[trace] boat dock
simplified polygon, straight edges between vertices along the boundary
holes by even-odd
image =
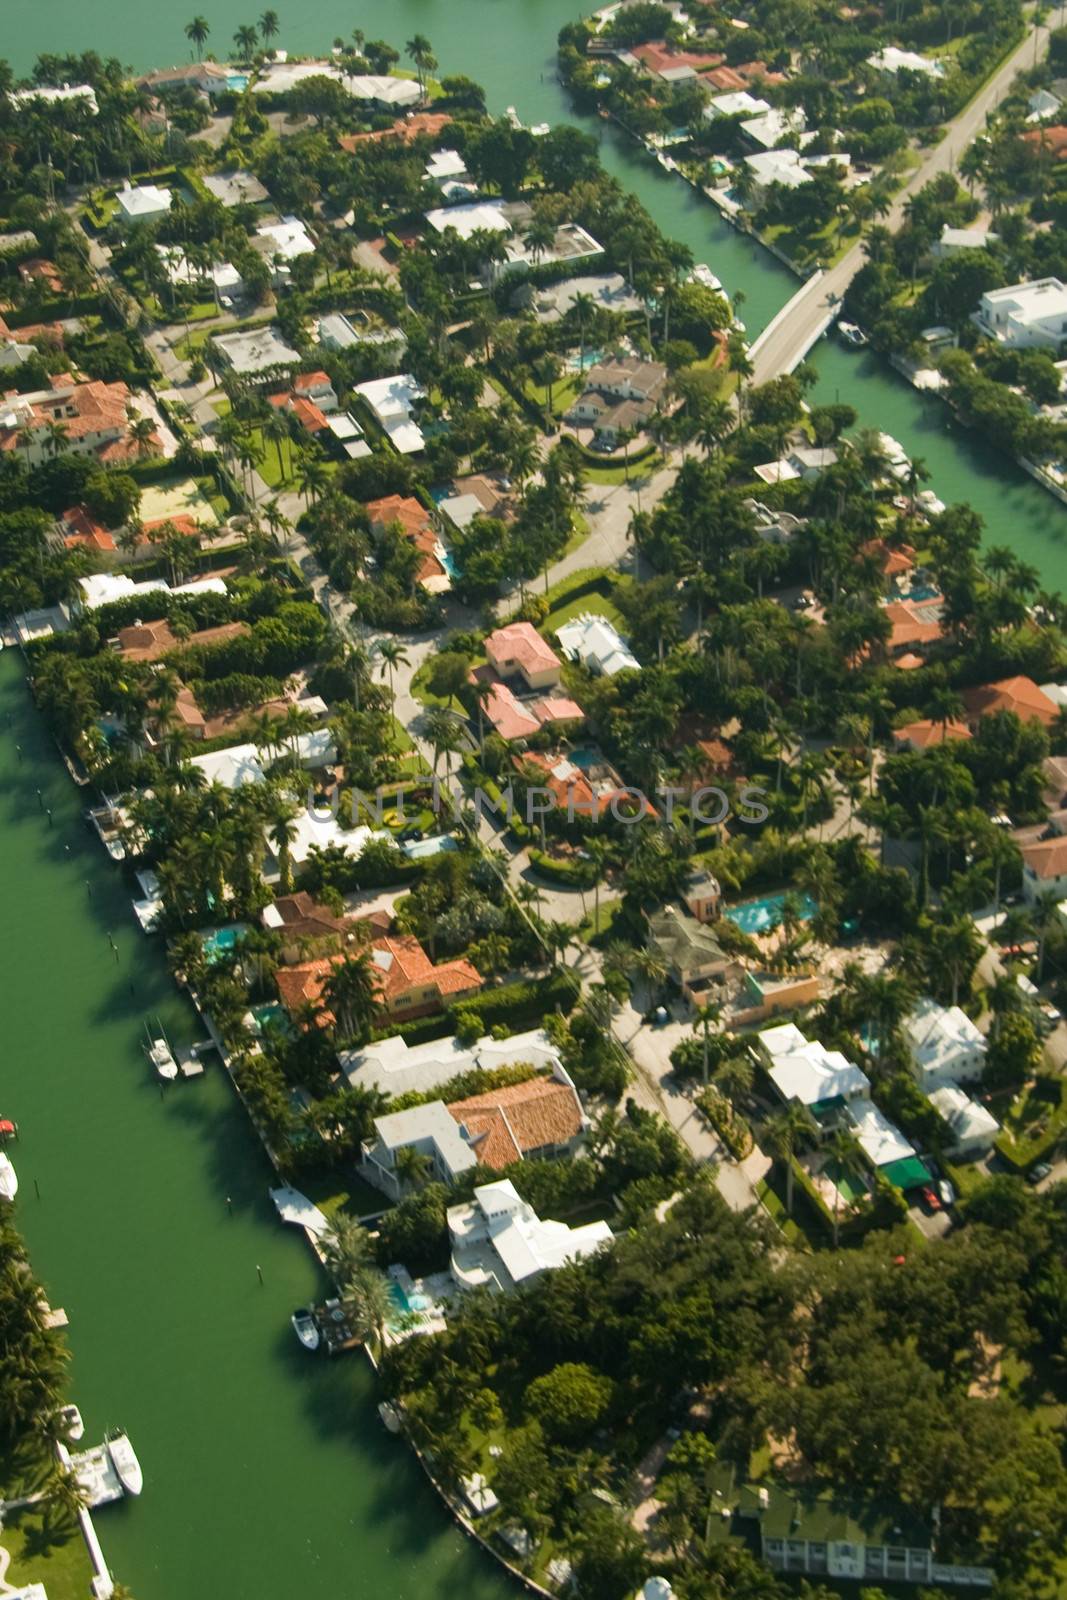
[[[88,1507],[92,1509],[122,1499],[125,1493],[105,1443],[86,1451],[71,1454],[70,1465],[86,1495]]]

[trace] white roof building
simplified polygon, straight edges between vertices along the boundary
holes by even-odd
[[[947,1084],[931,1093],[928,1098],[948,1126],[952,1135],[954,1153],[960,1155],[978,1154],[991,1148],[999,1132],[999,1124],[987,1109],[969,1098],[965,1091],[954,1084]]]
[[[787,1102],[796,1101],[808,1108],[838,1098],[849,1100],[867,1098],[870,1084],[866,1074],[839,1051],[829,1050],[819,1041],[809,1041],[795,1024],[787,1023],[762,1031],[758,1037],[760,1046],[771,1063],[768,1073],[782,1099]]]
[[[640,664],[612,623],[599,614],[585,613],[563,625],[556,634],[564,654],[570,659],[575,660],[592,672],[604,676],[612,676],[624,670],[640,670]]]
[[[1045,89],[1039,89],[1030,96],[1028,103],[1028,115],[1026,119],[1028,123],[1036,123],[1045,120],[1059,112],[1062,103],[1059,96]]]
[[[395,448],[401,454],[417,453],[425,447],[425,437],[411,414],[416,402],[425,398],[425,391],[411,374],[399,374],[394,376],[372,380],[356,386],[354,392],[360,395],[373,412]]]
[[[703,115],[708,121],[723,117],[743,116],[754,119],[772,110],[769,103],[744,91],[737,91],[713,97],[704,108]]]
[[[98,114],[98,104],[94,89],[88,85],[73,85],[65,84],[61,86],[34,85],[26,89],[10,91],[8,98],[14,106],[32,103],[56,104],[64,102],[81,101],[93,115]]]
[[[298,83],[315,76],[324,76],[338,81],[353,98],[386,106],[408,107],[417,104],[423,95],[416,80],[382,75],[345,75],[333,61],[311,61],[299,62],[275,61],[264,66],[251,86],[256,93],[284,94],[292,90]]]
[[[610,1245],[614,1237],[606,1222],[598,1221],[574,1228],[558,1221],[542,1221],[530,1205],[521,1198],[509,1179],[476,1187],[473,1204],[450,1207],[447,1214],[452,1249],[451,1270],[460,1288],[487,1287],[506,1290]]]
[[[264,762],[267,753],[251,742],[191,757],[191,764],[199,768],[209,784],[217,782],[227,789],[234,790],[246,784],[265,782]],[[293,742],[293,749],[302,766],[310,769],[336,761],[336,750],[329,728],[321,728],[299,736]],[[306,810],[296,819],[298,826],[307,816]]]
[[[449,180],[465,178],[467,174],[464,158],[455,149],[446,149],[432,153],[424,170],[424,175],[427,180],[440,184]]]
[[[935,242],[931,248],[931,255],[936,259],[943,259],[956,254],[965,249],[986,249],[991,245],[999,242],[999,235],[991,230],[979,228],[954,228],[945,223],[939,240]]]
[[[430,1158],[435,1179],[448,1184],[477,1165],[477,1158],[460,1125],[440,1100],[373,1119],[375,1137],[364,1142],[362,1167],[365,1177],[396,1198],[402,1193],[403,1184],[396,1171],[397,1157],[402,1149],[412,1148]]]
[[[455,1036],[409,1047],[401,1035],[377,1041],[358,1051],[343,1052],[338,1059],[343,1074],[353,1087],[377,1088],[394,1097],[413,1092],[425,1093],[439,1089],[460,1074],[478,1068],[489,1070],[506,1065],[526,1064],[551,1071],[556,1080],[571,1083],[559,1052],[543,1030],[534,1030],[499,1041],[487,1036],[466,1047]]]
[[[117,601],[158,592],[169,592],[170,587],[165,580],[148,580],[138,583],[123,573],[99,573],[80,578],[81,606],[88,611]]]
[[[117,192],[116,201],[122,220],[129,224],[157,220],[170,212],[173,195],[169,189],[150,184],[132,186],[127,183]]]
[[[775,149],[745,157],[745,162],[754,175],[758,190],[763,190],[776,183],[792,189],[813,181],[798,150],[792,149]]]
[[[873,1167],[878,1168],[914,1155],[914,1148],[871,1100],[862,1098],[849,1102],[848,1113],[854,1127],[856,1139]]]
[[[309,859],[312,849],[340,848],[353,859],[358,858],[371,840],[383,837],[382,833],[362,825],[355,828],[345,827],[331,812],[319,813],[303,807],[293,820],[293,834],[288,851],[292,863],[299,864]],[[301,758],[305,766],[312,767],[325,764],[336,757],[336,750],[330,740],[330,755],[324,759]],[[265,831],[270,844],[270,828]]]
[[[944,68],[941,63],[927,58],[915,52],[900,49],[894,46],[888,46],[867,58],[867,64],[877,71],[895,74],[905,71],[923,74],[932,77],[940,78],[944,76]]]
[[[764,113],[741,123],[742,130],[751,141],[765,151],[772,150],[783,138],[800,136],[806,129],[806,119],[802,110],[798,108],[787,111],[768,107]]]
[[[1067,287],[1058,278],[1048,277],[993,290],[983,295],[974,319],[980,329],[1008,346],[1056,348],[1067,336]]]
[[[302,220],[291,215],[283,218],[279,223],[266,225],[257,229],[252,241],[253,246],[272,269],[274,287],[280,287],[287,283],[291,276],[291,262],[299,257],[314,253],[316,245]]]
[[[243,204],[260,204],[269,198],[268,191],[255,175],[242,169],[225,173],[203,174],[201,180],[212,195],[228,208]]]
[[[155,249],[159,255],[168,280],[175,285],[193,285],[211,282],[220,293],[239,289],[242,285],[241,276],[230,262],[213,263],[207,272],[192,264],[179,246],[156,244]]]
[[[297,365],[300,360],[299,352],[285,341],[274,326],[270,326],[216,335],[212,342],[235,372],[249,377]]]
[[[477,231],[512,233],[512,225],[506,214],[507,202],[500,200],[481,200],[453,206],[435,208],[425,214],[426,220],[437,232],[443,233],[451,227],[465,240]]]
[[[946,1084],[973,1082],[981,1077],[985,1064],[987,1043],[981,1032],[959,1006],[944,1007],[928,997],[922,1001],[904,1022],[903,1027],[920,1087],[927,1093]]]

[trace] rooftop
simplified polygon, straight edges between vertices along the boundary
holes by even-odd
[[[204,174],[201,180],[207,189],[226,207],[233,207],[242,204],[259,204],[269,199],[268,191],[255,175],[242,169],[216,174]]]
[[[860,1098],[848,1102],[848,1114],[854,1126],[856,1139],[873,1167],[878,1168],[914,1155],[914,1148],[871,1100]]]
[[[403,1037],[396,1036],[370,1044],[360,1051],[343,1053],[339,1059],[342,1072],[352,1085],[378,1088],[395,1097],[411,1092],[424,1093],[438,1089],[460,1074],[476,1068],[487,1070],[506,1065],[526,1064],[549,1069],[567,1081],[559,1052],[543,1030],[534,1030],[497,1041],[486,1035],[471,1045],[464,1045],[454,1036],[410,1047]]]
[[[589,670],[607,676],[612,676],[623,670],[640,670],[640,664],[614,625],[603,614],[583,613],[558,629],[556,634],[563,652],[568,658],[578,661]]]
[[[515,622],[497,629],[488,635],[485,642],[486,652],[491,662],[514,663],[526,674],[537,673],[560,668],[559,658],[529,622]]]
[[[256,374],[297,365],[301,359],[298,351],[288,344],[274,326],[214,335],[213,343],[237,373]]]
[[[467,1140],[479,1163],[500,1170],[534,1152],[569,1143],[581,1133],[585,1121],[577,1094],[572,1084],[538,1076],[530,1080],[451,1103],[447,1107],[449,1115],[464,1129]]]
[[[968,714],[974,719],[1001,711],[1011,711],[1023,721],[1037,720],[1047,727],[1055,723],[1058,716],[1058,708],[1030,677],[1020,675],[997,682],[965,690],[962,696]]]

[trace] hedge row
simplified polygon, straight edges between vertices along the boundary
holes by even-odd
[[[553,857],[536,848],[531,848],[529,852],[531,865],[544,876],[568,888],[589,889],[594,887],[597,877],[595,865],[591,862]]]
[[[506,1026],[510,1033],[520,1032],[541,1024],[546,1016],[557,1010],[565,1014],[573,1009],[577,996],[574,982],[560,971],[542,980],[528,980],[488,990],[464,998],[437,1015],[378,1030],[378,1036],[399,1035],[411,1046],[450,1036],[456,1032],[458,1012],[477,1014],[485,1034],[498,1026]]]
[[[710,1085],[697,1094],[696,1103],[735,1160],[744,1160],[752,1151],[754,1144],[752,1131],[747,1122],[734,1108],[726,1097]]]

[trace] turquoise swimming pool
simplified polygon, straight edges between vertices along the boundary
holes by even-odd
[[[233,951],[243,938],[246,931],[244,924],[235,924],[226,927],[215,929],[203,936],[203,946],[206,958],[210,962],[217,961]]]
[[[229,90],[241,93],[247,88],[249,80],[247,75],[237,73],[227,74],[227,87]]]
[[[431,1309],[433,1303],[427,1295],[417,1292],[409,1294],[399,1282],[391,1279],[388,1290],[389,1296],[402,1319]]]
[[[745,933],[751,935],[763,934],[778,926],[782,920],[781,909],[786,897],[786,891],[781,891],[725,908],[724,915],[732,921]],[[793,897],[799,905],[800,921],[808,921],[816,914],[818,907],[814,899],[806,893],[795,893]]]

